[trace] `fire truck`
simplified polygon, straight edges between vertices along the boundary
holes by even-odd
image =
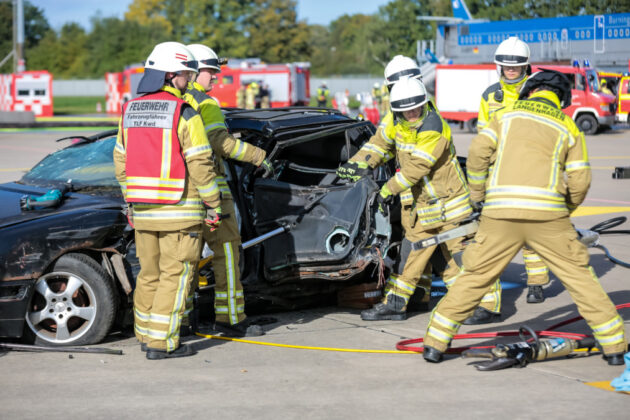
[[[8,74],[0,75],[0,110],[5,111],[32,111],[36,117],[53,117],[52,83],[53,77],[48,71],[26,71],[15,74]]]
[[[240,86],[255,82],[262,87],[266,87],[269,92],[271,107],[279,107],[308,105],[310,98],[309,84],[310,80],[310,63],[301,62],[282,64],[264,64],[257,60],[232,60],[226,65],[222,66],[222,70],[217,76],[217,81],[212,90],[211,95],[219,101],[221,107],[237,107],[237,92]],[[125,102],[138,96],[136,90],[144,70],[141,64],[127,67],[123,72],[106,74],[107,90],[106,104],[107,112],[114,113],[120,113]]]
[[[492,64],[481,64],[479,65],[437,65],[435,76],[435,95],[437,108],[445,119],[464,123],[472,133],[476,130],[476,124],[482,93],[491,85],[499,81],[496,65]],[[565,114],[571,117],[585,134],[595,134],[601,127],[613,125],[615,118],[615,97],[601,92],[597,72],[589,67],[538,64],[531,67],[535,73],[539,68],[544,68],[559,71],[565,74],[573,84],[572,95],[572,104],[563,110]]]

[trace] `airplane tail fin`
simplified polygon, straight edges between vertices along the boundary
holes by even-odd
[[[464,0],[451,0],[453,11],[453,17],[458,18],[465,20],[471,20],[473,19]]]

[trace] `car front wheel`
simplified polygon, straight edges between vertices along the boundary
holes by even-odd
[[[84,254],[72,253],[63,256],[55,263],[51,271],[45,274],[37,280],[34,294],[29,305],[26,316],[28,328],[26,336],[37,345],[58,346],[97,344],[103,339],[113,324],[118,306],[117,292],[112,279],[94,260]]]

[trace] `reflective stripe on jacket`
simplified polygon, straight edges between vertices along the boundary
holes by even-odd
[[[379,125],[377,132],[350,161],[365,161],[372,167],[390,159],[395,153],[400,169],[386,184],[393,194],[400,194],[404,204],[409,203],[409,191],[422,229],[433,229],[463,218],[472,212],[469,200],[469,193],[464,174],[457,160],[449,126],[441,117],[433,104],[429,102],[427,112],[420,126],[415,129],[405,127],[394,120],[392,113],[388,114]]]
[[[207,137],[214,154],[215,164],[217,171],[221,176],[219,183],[225,184],[223,159],[228,158],[243,162],[249,163],[259,167],[266,156],[266,151],[234,137],[228,131],[223,114],[216,100],[206,94],[202,86],[197,83],[190,83],[183,99],[192,106],[200,114],[203,121]],[[224,191],[223,186],[221,186],[222,192]]]
[[[584,136],[571,119],[561,111],[557,95],[548,91],[535,92],[528,100],[521,100],[495,112],[487,125],[472,141],[468,156],[467,165],[470,183],[471,197],[474,201],[485,201],[483,215],[499,219],[506,218],[537,220],[549,220],[566,216],[582,202],[590,185],[591,173]]]
[[[177,145],[168,144],[178,149],[176,153],[182,160],[184,185],[179,200],[170,203],[150,201],[134,203],[133,217],[136,228],[142,230],[174,230],[186,228],[202,222],[205,214],[204,202],[213,208],[220,205],[219,187],[215,179],[215,171],[212,159],[212,151],[204,131],[202,120],[198,113],[181,100],[181,95],[178,90],[165,85],[160,92],[143,96],[138,99],[153,100],[157,98],[165,98],[170,101],[178,100],[181,112],[177,121],[172,120]],[[113,154],[116,177],[121,185],[125,199],[129,201],[129,191],[136,187],[130,184],[148,182],[142,179],[134,179],[134,173],[137,160],[132,151],[140,142],[149,138],[143,131],[138,132],[138,127],[129,128],[129,123],[125,124],[125,114],[124,112],[119,124],[119,131]],[[152,170],[166,168],[163,162],[170,162],[175,152],[162,154],[160,149],[160,153],[152,151],[155,161],[146,162]],[[156,120],[155,116],[149,116],[145,121]],[[163,160],[162,156],[168,156],[170,160]],[[135,117],[127,119],[132,122]],[[132,172],[127,173],[130,167]]]
[[[179,201],[184,191],[186,170],[177,134],[177,126],[184,101],[164,91],[160,91],[131,100],[124,105],[122,117],[123,141],[127,158],[126,163],[127,188],[126,197],[128,203],[139,203],[172,204]]]

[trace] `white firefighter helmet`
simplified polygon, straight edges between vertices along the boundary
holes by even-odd
[[[530,51],[526,43],[521,40],[517,37],[509,37],[500,44],[495,52],[495,61],[498,75],[506,84],[514,84],[520,82],[530,74],[531,74],[531,66],[529,65]],[[503,76],[502,67],[520,67],[522,68],[520,76],[514,79],[509,80]]]
[[[504,66],[524,66],[529,64],[530,52],[529,48],[526,43],[522,41],[517,37],[509,37],[500,44],[495,52],[495,57],[494,61],[497,65]]]
[[[151,69],[166,72],[170,72],[189,71],[198,72],[197,67],[197,63],[191,51],[187,49],[185,45],[177,42],[163,42],[155,46],[145,63],[145,69]]]
[[[428,101],[428,97],[426,89],[423,83],[415,78],[405,77],[394,83],[390,93],[390,106],[393,112],[402,112],[417,108],[427,103]]]
[[[409,77],[421,80],[422,79],[421,70],[413,59],[401,55],[397,55],[389,62],[385,68],[384,74],[387,86],[390,87],[397,81],[403,77]]]
[[[218,57],[216,53],[210,48],[204,45],[200,44],[191,44],[186,46],[192,53],[198,63],[198,69],[208,68],[213,69],[219,71],[221,70]]]
[[[166,73],[170,72],[175,73],[182,71],[191,71],[197,73],[197,63],[193,55],[183,44],[176,42],[165,42],[156,45],[145,62],[145,71],[138,85],[137,93],[149,93],[158,91],[166,82]]]

